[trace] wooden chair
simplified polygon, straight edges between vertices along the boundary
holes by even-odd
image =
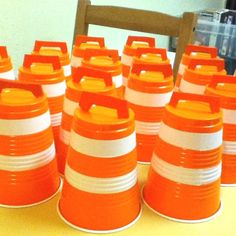
[[[176,53],[174,64],[174,75],[178,74],[177,73],[179,64],[183,53],[187,44],[192,42],[193,35],[195,28],[197,18],[195,14],[190,12],[185,12],[182,17],[177,17],[165,14],[158,12],[135,9],[113,6],[109,6],[91,5],[90,0],[79,0],[78,3],[77,10],[74,33],[74,41],[77,34],[87,35],[88,31],[89,24],[98,25],[130,30],[169,36],[178,37]]]

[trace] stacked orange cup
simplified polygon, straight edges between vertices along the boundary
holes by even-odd
[[[174,85],[173,80],[173,73],[170,64],[162,64],[158,65],[145,63],[147,64],[133,64],[128,83],[128,85],[125,91],[125,98],[128,102],[130,108],[134,111],[135,115],[135,121],[137,144],[137,155],[139,163],[150,163],[154,148],[156,144],[156,140],[159,130],[163,114],[165,109],[165,105],[169,103],[172,93]]]
[[[100,37],[95,37],[83,35],[77,35],[76,37],[75,44],[73,47],[71,59],[71,62],[72,74],[75,72],[76,68],[81,67],[81,64],[84,57],[85,50],[88,48],[99,49],[99,48],[104,49],[105,47],[105,45],[104,38]]]
[[[147,182],[143,190],[143,197],[146,204],[155,212],[165,217],[176,221],[193,223],[206,221],[211,219],[217,215],[220,211],[220,187],[221,165],[222,143],[222,114],[220,111],[219,100],[217,97],[202,95],[179,93],[174,93],[169,104],[166,107],[166,109],[157,139],[157,144],[151,161],[151,165]]]
[[[1,191],[0,198],[0,205],[7,207],[23,207],[35,205],[48,200],[54,196],[59,189],[60,181],[57,170],[55,155],[55,149],[54,145],[47,100],[40,86],[33,84],[23,83],[15,81],[0,80],[0,169],[0,187]]]
[[[66,84],[65,80],[58,56],[53,56],[31,55],[25,55],[24,60],[23,66],[19,68],[19,80],[27,82],[36,83],[42,85],[43,92],[45,93],[48,100],[51,119],[51,123],[53,131],[56,147],[59,140],[59,134],[61,122],[63,106],[63,101],[66,88]]]
[[[205,92],[206,87],[211,81],[214,74],[222,75],[226,75],[224,60],[222,59],[191,59],[188,66],[185,70],[185,72],[180,82],[179,89],[180,92],[198,94],[204,94]]]
[[[67,87],[65,95],[62,116],[62,121],[60,129],[60,137],[57,148],[58,152],[58,166],[60,174],[64,174],[65,165],[68,147],[69,143],[70,133],[74,113],[79,104],[80,97],[83,91],[105,94],[116,96],[116,90],[114,85],[112,82],[112,78],[110,73],[94,69],[82,67],[76,69],[73,75],[73,79],[68,81],[67,82]]]
[[[134,120],[134,114],[132,110],[128,109],[127,102],[114,97],[98,94],[85,92],[81,95],[80,104],[80,108],[76,109],[72,126],[69,149],[65,171],[65,178],[61,196],[58,207],[58,211],[63,220],[73,227],[87,232],[104,233],[108,233],[118,231],[126,228],[134,224],[139,218],[141,211],[139,188],[137,180],[137,171],[136,146]]]
[[[40,55],[45,55],[58,56],[62,67],[64,72],[64,75],[66,79],[67,80],[71,78],[71,72],[70,57],[68,51],[66,42],[45,41],[42,41],[36,40],[35,43],[34,47],[33,54]]]
[[[82,66],[85,67],[97,69],[105,71],[111,73],[112,77],[112,80],[115,85],[117,92],[118,97],[123,97],[122,79],[121,70],[121,64],[117,50],[107,49],[86,49],[85,51],[84,58],[82,61]]]
[[[225,76],[214,75],[212,81],[208,86],[206,90],[206,94],[217,96],[220,98],[220,103],[223,114],[223,144],[222,165],[222,170],[221,181],[222,185],[229,186],[236,186],[236,76],[223,75]]]
[[[122,68],[123,86],[126,87],[127,85],[127,81],[129,76],[130,70],[132,66],[133,62],[133,56],[134,56],[137,49],[138,48],[147,48],[151,47],[151,48],[155,47],[155,38],[142,36],[129,36],[125,45],[123,51],[121,58]]]
[[[175,84],[175,90],[178,90],[179,88],[180,82],[182,78],[186,68],[187,68],[192,58],[193,59],[213,59],[217,59],[218,51],[219,50],[215,47],[211,47],[202,45],[196,45],[188,44],[186,48],[181,60],[179,67]]]
[[[13,68],[12,64],[11,59],[8,54],[7,52],[7,48],[4,46],[0,46],[0,78],[3,79],[11,80],[15,80],[15,77]]]

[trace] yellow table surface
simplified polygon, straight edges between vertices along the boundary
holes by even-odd
[[[141,235],[170,236],[168,235],[177,236],[186,236],[184,235],[193,236],[232,236],[236,235],[236,187],[221,187],[221,197],[223,205],[222,213],[216,218],[210,221],[204,223],[192,224],[179,223],[171,221],[157,215],[150,210],[143,204],[143,212],[141,217],[137,223],[128,229],[112,234],[113,235]],[[56,205],[60,194],[57,194],[57,196],[47,202],[37,206],[26,208],[16,209],[0,208],[0,235],[3,236],[38,236],[36,235],[45,236],[49,235],[58,236],[89,235],[94,235],[73,229],[62,221],[58,215],[56,209]],[[146,179],[148,170],[148,166],[142,165],[138,166],[139,172],[139,180],[142,185]]]

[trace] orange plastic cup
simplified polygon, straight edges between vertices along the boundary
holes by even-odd
[[[48,101],[54,138],[56,145],[56,147],[59,140],[59,133],[60,129],[63,106],[63,101],[66,88],[66,84],[65,80],[58,56],[53,56],[31,55],[25,55],[24,60],[23,66],[19,68],[19,80],[32,83],[36,83],[42,85],[42,88],[47,97]]]
[[[189,44],[186,48],[181,60],[179,67],[175,84],[175,90],[178,90],[179,88],[180,82],[182,78],[186,68],[187,68],[192,58],[193,59],[217,59],[218,51],[219,50],[215,47],[211,47],[202,45],[196,45]]]
[[[174,85],[173,80],[173,72],[170,64],[162,64],[158,65],[145,63],[147,64],[133,64],[129,80],[128,81],[128,85],[125,91],[125,98],[128,102],[130,108],[134,111],[135,115],[135,121],[137,144],[137,155],[139,163],[149,164],[150,163],[154,148],[156,144],[156,140],[159,130],[165,106],[169,102],[172,95]]]
[[[81,95],[80,104],[80,108],[76,108],[71,133],[70,144],[65,171],[65,179],[61,197],[59,202],[58,209],[59,213],[64,221],[73,227],[79,229],[89,232],[104,233],[119,231],[128,227],[135,223],[139,218],[141,210],[139,190],[137,179],[137,171],[136,146],[134,122],[134,114],[132,110],[128,109],[127,102],[114,97],[98,94],[85,92]]]
[[[55,155],[55,150],[50,122],[50,117],[48,109],[48,104],[45,96],[40,86],[35,84],[23,83],[16,81],[9,81],[0,79],[0,144],[0,187],[1,191],[0,198],[0,206],[11,207],[23,207],[38,204],[52,198],[57,192],[59,188],[60,182],[57,170]]]
[[[58,168],[60,173],[64,174],[65,165],[68,147],[69,143],[70,133],[74,113],[79,104],[80,99],[81,95],[84,91],[116,96],[116,90],[114,85],[112,82],[112,78],[110,73],[102,71],[95,69],[82,67],[78,67],[73,75],[73,79],[68,81],[67,82],[67,87],[65,96],[63,109],[62,116],[62,121],[60,129],[60,137],[57,148],[58,152]]]
[[[103,37],[95,37],[84,35],[77,35],[76,37],[75,44],[73,47],[71,60],[72,74],[75,72],[76,68],[81,67],[82,61],[84,57],[85,50],[88,48],[99,49],[99,48],[104,49],[105,47],[105,42]]]
[[[48,56],[46,55],[54,56],[58,56],[64,73],[65,79],[67,80],[71,78],[71,72],[70,57],[68,51],[66,42],[48,41],[42,41],[36,40],[35,43],[33,51],[33,54]]]
[[[122,79],[121,70],[121,64],[119,56],[117,50],[107,49],[86,49],[85,51],[84,58],[82,61],[82,66],[85,67],[97,69],[105,71],[111,73],[113,83],[114,83],[117,90],[117,94],[119,97],[123,97]]]
[[[188,66],[185,70],[185,72],[180,82],[179,89],[180,92],[198,94],[202,94],[202,96],[205,92],[206,86],[211,82],[213,74],[222,75],[226,75],[226,72],[224,68],[225,64],[223,59],[191,59]]]
[[[3,79],[11,80],[15,80],[15,77],[13,68],[12,64],[11,59],[8,54],[6,46],[0,46],[0,78]]]
[[[208,86],[206,90],[206,94],[217,96],[220,98],[220,103],[223,114],[223,143],[222,164],[222,170],[221,181],[222,185],[231,186],[236,186],[236,76],[223,75],[225,76],[214,75],[212,81]]]
[[[122,69],[123,85],[125,88],[127,85],[127,80],[129,76],[130,70],[132,66],[133,62],[133,56],[135,55],[137,48],[151,48],[155,47],[155,38],[142,36],[128,36],[128,38],[123,50],[123,52],[121,58]]]
[[[166,107],[159,133],[156,146],[151,162],[148,179],[143,191],[143,197],[146,204],[153,210],[164,217],[181,222],[201,222],[212,219],[219,213],[220,205],[220,187],[222,142],[222,113],[220,112],[219,99],[216,97],[182,93],[174,93],[169,103]]]

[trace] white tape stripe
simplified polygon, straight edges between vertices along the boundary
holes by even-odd
[[[34,134],[40,132],[47,129],[50,125],[51,124],[49,112],[48,110],[47,112],[40,115],[36,117],[24,119],[14,119],[8,120],[4,119],[0,119],[0,135],[12,136],[25,135]]]
[[[199,85],[191,83],[187,81],[182,78],[180,82],[179,89],[182,92],[188,93],[199,94],[203,95],[205,92],[206,86],[202,85]]]
[[[172,91],[167,93],[160,94],[154,93],[147,93],[136,91],[127,87],[125,91],[125,99],[130,103],[142,106],[151,107],[163,107],[169,102],[172,95]]]
[[[64,76],[69,77],[67,76],[71,76],[71,65],[65,65],[64,67],[63,65]]]
[[[216,166],[209,168],[196,169],[181,167],[183,166],[177,166],[169,163],[163,160],[154,154],[152,158],[151,165],[155,172],[165,178],[175,182],[189,185],[198,186],[199,186],[212,183],[219,179],[221,175],[221,163]]]
[[[234,110],[222,108],[223,116],[223,123],[228,124],[236,124],[236,110]]]
[[[29,155],[21,156],[16,156],[0,155],[0,170],[11,171],[22,171],[35,169],[44,166],[50,162],[55,158],[55,151],[54,142],[50,147],[45,150],[41,152]]]
[[[181,63],[180,63],[178,71],[178,75],[179,73],[182,77],[184,73],[187,66]]]
[[[70,132],[60,127],[60,139],[64,144],[69,145],[70,137]]]
[[[223,141],[223,154],[234,155],[236,155],[236,141]]]
[[[63,109],[63,113],[64,112],[69,115],[72,116],[73,116],[76,109],[76,108],[80,107],[79,106],[78,102],[75,102],[71,100],[66,97],[64,97]]]
[[[157,135],[159,132],[161,123],[159,122],[144,122],[135,120],[135,124],[136,132],[137,134],[152,135]]]
[[[123,82],[122,81],[123,86],[127,87],[128,83],[128,78],[127,78],[123,76],[122,78]]]
[[[15,80],[16,78],[14,72],[14,70],[12,69],[9,71],[0,73],[0,78],[5,79],[11,80]]]
[[[123,79],[121,73],[120,75],[114,76],[112,77],[112,81],[115,85],[115,88],[120,88],[123,84]]]
[[[42,85],[42,88],[47,97],[51,98],[54,97],[63,96],[65,93],[66,87],[66,83],[65,81],[61,81],[63,82],[52,84],[46,84]]]
[[[114,140],[101,140],[83,137],[78,134],[73,130],[71,130],[70,140],[70,144],[73,149],[83,154],[95,157],[109,158],[113,158],[121,156],[129,153],[135,149],[136,145],[136,136],[135,132],[134,132],[128,136],[127,137]]]
[[[166,142],[170,144],[178,147],[183,148],[194,150],[203,151],[211,150],[220,147],[222,144],[222,130],[212,133],[196,133],[178,130],[174,128],[170,127],[164,123],[161,123],[161,125],[159,133],[159,137]]]
[[[82,64],[82,62],[83,58],[81,57],[77,57],[73,55],[71,57],[71,65],[72,67],[76,67],[76,68],[81,66]]]
[[[60,126],[61,124],[62,116],[62,112],[54,114],[52,114],[50,115],[51,123],[53,127],[56,126]]]
[[[133,61],[133,57],[131,56],[129,56],[123,53],[121,57],[121,64],[128,66],[130,66],[131,68]]]
[[[109,178],[99,178],[95,177],[87,176],[83,174],[79,173],[74,170],[67,164],[65,170],[65,177],[69,184],[78,189],[86,192],[100,194],[109,194],[123,192],[128,190],[134,186],[137,182],[137,170],[135,169],[131,172],[125,175],[117,177]]]

